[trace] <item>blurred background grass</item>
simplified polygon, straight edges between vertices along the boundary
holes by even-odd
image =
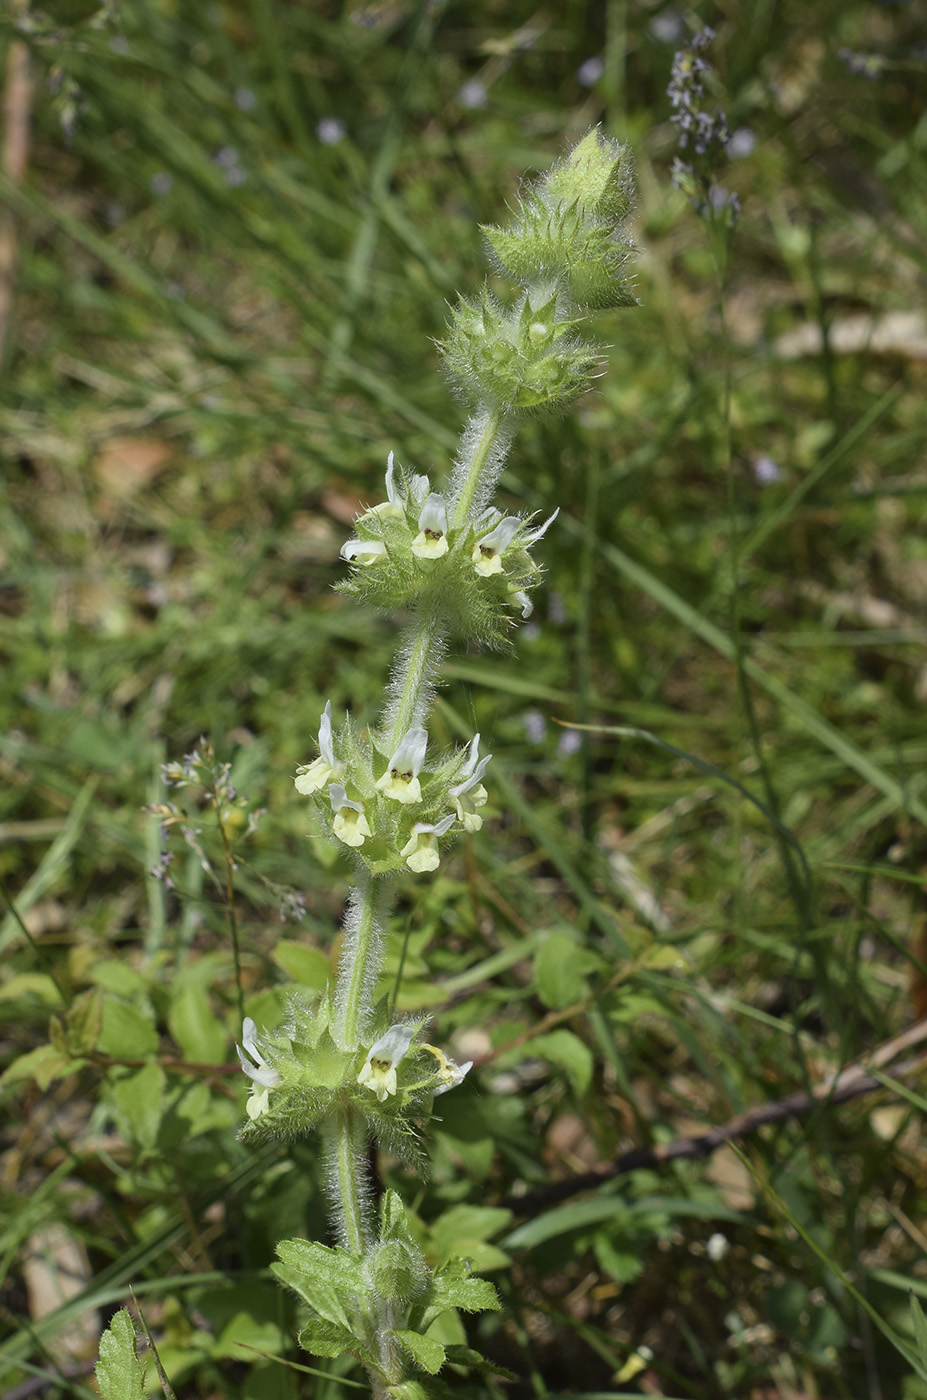
[[[323,982],[350,870],[307,826],[290,775],[311,756],[324,700],[367,721],[377,712],[395,631],[337,598],[338,552],[358,505],[380,498],[386,455],[439,476],[448,466],[463,414],[441,380],[435,347],[450,299],[484,275],[479,221],[499,221],[523,171],[541,170],[593,123],[632,143],[639,177],[639,307],[602,323],[610,365],[596,392],[562,421],[526,425],[502,482],[506,507],[562,511],[542,548],[549,579],[513,657],[473,654],[451,659],[434,732],[445,743],[480,729],[494,752],[490,818],[429,883],[410,883],[390,960],[408,978],[400,1006],[438,1006],[441,1040],[485,1058],[473,1088],[448,1098],[428,1188],[381,1164],[415,1210],[432,1257],[457,1250],[494,1272],[508,1312],[473,1329],[484,1349],[519,1376],[504,1393],[918,1398],[927,1388],[862,1305],[907,1336],[907,1289],[927,1295],[923,1149],[916,1082],[754,1133],[736,1153],[632,1175],[593,1196],[519,1217],[497,1203],[608,1161],[627,1147],[666,1142],[822,1082],[923,1015],[927,544],[925,540],[925,4],[760,0],[690,8],[632,0],[569,5],[131,1],[120,6],[66,1],[8,8],[0,29],[8,64],[28,56],[32,145],[22,178],[8,158],[0,178],[15,293],[4,309],[0,514],[0,874],[30,937],[8,912],[0,926],[4,1137],[0,1369],[15,1394],[85,1394],[100,1327],[133,1283],[181,1395],[347,1396],[346,1365],[303,1376],[240,1349],[284,1352],[294,1319],[265,1272],[282,1232],[324,1231],[312,1143],[255,1160],[234,1141],[245,1086],[226,1073],[239,1025],[225,907],[195,851],[178,843],[172,892],[146,875],[159,861],[160,766],[206,736],[264,820],[241,844],[237,906],[250,1014],[273,1020],[287,985]],[[704,22],[715,26],[716,96],[739,140],[717,177],[744,206],[721,285],[703,225],[668,177],[676,138],[666,92],[673,52]],[[306,896],[301,927],[280,929],[275,887]],[[47,1051],[50,1014],[72,1007],[70,1048]],[[731,781],[614,727],[645,729]]]

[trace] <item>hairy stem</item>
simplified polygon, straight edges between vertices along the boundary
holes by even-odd
[[[352,891],[344,931],[344,944],[337,981],[338,1037],[343,1048],[360,1049],[371,1017],[373,992],[381,961],[381,923],[392,896],[395,880],[390,877],[373,878],[364,871]],[[434,680],[444,652],[446,629],[443,618],[430,611],[416,617],[399,649],[382,724],[393,750],[412,726],[424,724],[432,700]],[[335,1179],[331,1185],[339,1235],[352,1253],[362,1257],[373,1241],[365,1160],[367,1131],[357,1115],[345,1107],[335,1120],[331,1150]],[[454,475],[451,514],[455,524],[464,524],[484,504],[499,473],[511,435],[501,408],[478,412],[465,432]]]
[[[364,1173],[364,1161],[366,1150],[366,1133],[364,1125],[356,1111],[349,1106],[344,1106],[337,1115],[334,1145],[338,1177],[337,1207],[339,1232],[348,1248],[353,1254],[362,1256],[371,1242],[370,1215],[367,1184]]]
[[[441,619],[429,611],[420,615],[407,631],[405,638],[398,651],[388,699],[383,718],[384,729],[388,729],[390,751],[394,750],[411,727],[425,723],[433,692],[433,681],[445,653],[445,627]]]
[[[472,417],[464,433],[452,480],[449,515],[451,524],[457,528],[476,516],[486,503],[501,469],[513,432],[502,407],[483,407]]]
[[[338,1040],[345,1049],[359,1049],[360,1038],[366,1030],[372,1005],[372,993],[381,965],[381,922],[391,900],[395,879],[389,876],[374,878],[362,870],[351,893],[343,935],[343,945],[337,983],[336,1002],[338,1009]]]

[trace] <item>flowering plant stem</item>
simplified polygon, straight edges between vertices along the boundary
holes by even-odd
[[[343,1050],[358,1050],[372,1010],[374,985],[380,970],[382,941],[380,932],[382,921],[393,896],[396,880],[393,875],[375,877],[362,870],[348,900],[355,918],[354,936],[346,940],[338,972],[336,1002],[340,1009],[339,1038]],[[413,724],[424,724],[434,674],[441,657],[444,628],[441,619],[429,611],[420,615],[411,626],[398,650],[407,657],[407,666],[396,700],[385,707],[384,724],[393,716],[388,748],[394,749]],[[366,1169],[366,1134],[356,1111],[348,1110],[338,1115],[335,1128],[337,1139],[335,1155],[339,1186],[339,1232],[353,1253],[362,1255],[370,1232],[369,1211],[365,1212],[363,1174]],[[462,443],[472,440],[472,450],[464,456],[463,447],[459,467],[463,479],[455,504],[454,521],[463,523],[479,495],[481,476],[493,456],[504,420],[501,409],[491,409],[471,420],[479,433],[464,433]]]
[[[488,794],[482,782],[491,755],[480,756],[478,733],[465,748],[429,756],[427,724],[443,659],[450,641],[506,647],[518,614],[527,618],[541,571],[529,551],[550,526],[498,510],[491,501],[515,428],[525,415],[559,411],[589,387],[599,349],[575,330],[598,309],[634,301],[621,272],[631,250],[623,227],[630,205],[627,150],[592,132],[528,194],[514,229],[483,230],[496,258],[520,287],[515,303],[503,307],[486,287],[478,300],[461,302],[442,350],[448,369],[472,405],[447,493],[388,458],[385,500],[360,514],[342,552],[352,571],[341,592],[406,619],[378,725],[365,735],[348,719],[336,733],[331,700],[320,718],[317,758],[297,770],[295,785],[354,858],[357,876],[348,899],[334,997],[322,996],[311,1010],[294,1005],[284,1032],[266,1036],[245,1016],[239,1058],[252,1086],[242,1138],[257,1141],[320,1129],[325,1143],[329,1196],[339,1249],[297,1239],[278,1243],[280,1279],[295,1289],[311,1310],[299,1342],[324,1358],[350,1352],[366,1367],[375,1398],[429,1400],[445,1392],[431,1377],[466,1348],[447,1349],[428,1329],[444,1312],[499,1309],[496,1291],[456,1257],[431,1270],[397,1194],[388,1190],[376,1211],[367,1158],[370,1137],[414,1168],[422,1169],[421,1127],[432,1117],[434,1098],[460,1085],[469,1070],[424,1040],[426,1016],[395,1017],[394,1006],[376,998],[383,960],[383,931],[402,870],[426,876],[440,865],[441,849],[453,832],[478,832]]]

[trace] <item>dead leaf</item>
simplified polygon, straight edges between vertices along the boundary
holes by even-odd
[[[127,436],[110,439],[94,460],[93,469],[97,482],[107,493],[118,499],[127,499],[149,484],[163,468],[173,455],[173,447],[161,440]]]

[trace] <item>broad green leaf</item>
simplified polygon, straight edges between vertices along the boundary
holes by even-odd
[[[446,1346],[446,1359],[448,1363],[464,1367],[470,1371],[482,1376],[500,1376],[513,1381],[517,1379],[514,1373],[504,1367],[490,1361],[471,1347],[455,1344]]]
[[[648,1215],[739,1222],[745,1218],[738,1212],[730,1210],[714,1202],[691,1200],[684,1198],[649,1196],[630,1201],[623,1195],[602,1193],[590,1199],[572,1202],[552,1209],[518,1226],[501,1241],[506,1249],[515,1250],[530,1248],[571,1231],[586,1229],[602,1221],[632,1221]]]
[[[100,1338],[99,1359],[95,1368],[95,1376],[103,1400],[145,1400],[145,1364],[136,1355],[136,1332],[128,1309],[121,1309],[113,1318],[109,1328]]]
[[[390,1240],[377,1247],[368,1260],[375,1292],[382,1297],[400,1301],[407,1300],[420,1288],[425,1269],[424,1260],[419,1250],[410,1248],[399,1240]]]
[[[407,1329],[395,1329],[392,1334],[412,1357],[429,1375],[436,1375],[445,1361],[445,1347],[435,1339]]]
[[[236,1314],[228,1321],[210,1347],[210,1355],[215,1359],[229,1358],[241,1361],[243,1347],[276,1351],[287,1347],[289,1339],[285,1331],[277,1323],[256,1318],[247,1310]]]
[[[344,1302],[356,1295],[364,1295],[369,1288],[360,1263],[344,1249],[332,1249],[317,1242],[291,1239],[280,1241],[276,1251],[282,1263],[270,1266],[275,1276],[298,1293],[301,1298],[322,1317],[337,1325],[348,1326],[349,1315]]]
[[[76,1054],[87,1054],[96,1049],[100,1041],[103,1022],[103,993],[97,988],[92,988],[76,997],[66,1014],[65,1023],[68,1046]]]
[[[0,986],[0,1001],[14,1000],[22,997],[28,1000],[34,999],[51,1006],[61,1005],[61,993],[51,976],[45,973],[33,972],[23,972],[15,975]]]
[[[531,1051],[564,1070],[577,1094],[583,1094],[591,1083],[594,1062],[592,1053],[582,1040],[572,1032],[560,1027],[547,1034],[534,1038],[530,1043]]]
[[[182,986],[172,1000],[168,1015],[168,1027],[186,1059],[194,1063],[219,1064],[224,1062],[227,1043],[227,1034],[221,1022],[212,1012],[207,994],[203,989],[187,982]]]
[[[472,1248],[496,1234],[507,1225],[511,1218],[511,1212],[499,1207],[484,1207],[465,1204],[453,1207],[442,1215],[434,1224],[431,1231],[431,1247],[434,1254],[443,1261],[453,1258],[467,1258]]]
[[[157,1032],[149,1019],[134,1007],[111,996],[106,996],[103,1003],[102,1028],[97,1047],[101,1052],[117,1058],[141,1058],[156,1053],[159,1044]]]
[[[538,992],[545,1005],[552,1009],[559,1010],[581,1000],[588,992],[585,974],[596,966],[599,960],[578,945],[575,939],[562,932],[554,932],[542,944],[534,959],[534,977]]]
[[[627,1217],[630,1212],[629,1202],[620,1195],[600,1195],[587,1200],[571,1202],[563,1206],[554,1208],[516,1227],[503,1241],[506,1247],[513,1250],[528,1249],[563,1234],[618,1217]]]
[[[334,1358],[347,1352],[358,1356],[363,1360],[369,1361],[373,1360],[368,1350],[349,1327],[320,1318],[310,1320],[301,1330],[298,1337],[299,1343],[304,1349],[319,1357]]]
[[[165,1073],[157,1063],[151,1062],[138,1071],[116,1082],[113,1087],[114,1100],[130,1126],[132,1136],[141,1147],[151,1151],[155,1146],[162,1115],[165,1084]]]
[[[451,1259],[437,1270],[431,1282],[429,1292],[429,1307],[439,1311],[451,1308],[457,1308],[469,1312],[488,1310],[499,1310],[501,1306],[494,1286],[487,1280],[472,1274],[464,1259]]]
[[[621,1249],[604,1232],[598,1232],[592,1242],[596,1258],[604,1273],[621,1283],[630,1282],[639,1275],[643,1267],[643,1255],[627,1248]]]
[[[48,1044],[38,1047],[15,1059],[6,1069],[0,1077],[0,1084],[7,1084],[26,1079],[33,1079],[39,1088],[44,1091],[57,1079],[78,1071],[84,1065],[85,1061],[58,1050],[54,1045]]]
[[[113,960],[95,961],[88,970],[88,976],[95,986],[105,991],[130,1000],[146,989],[146,980],[138,970],[121,962]]]
[[[282,939],[276,945],[272,954],[274,961],[285,971],[292,981],[317,989],[324,989],[332,979],[332,968],[328,957],[320,950],[300,944],[292,940]]]

